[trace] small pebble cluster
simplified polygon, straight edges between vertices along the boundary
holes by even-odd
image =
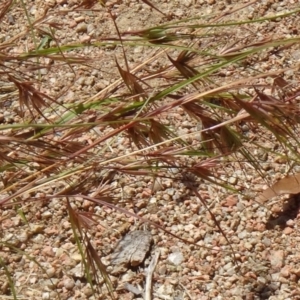
[[[202,180],[196,179],[197,190],[215,217],[214,220],[203,204],[180,179],[180,169],[169,170],[173,177],[156,180],[154,184],[151,178],[118,175],[111,185],[115,198],[120,200],[119,205],[131,212],[158,224],[164,231],[111,208],[98,206],[86,200],[75,200],[73,204],[78,210],[97,213],[100,221],[91,232],[91,240],[109,271],[113,252],[118,243],[130,230],[149,230],[154,242],[144,262],[136,268],[130,267],[119,274],[111,274],[117,300],[142,299],[146,272],[154,251],[160,250],[160,257],[153,276],[153,299],[242,300],[289,300],[300,299],[300,269],[298,196],[271,201],[262,205],[255,200],[257,196],[267,185],[246,161],[228,163],[224,161],[222,179],[244,193],[237,194]],[[95,296],[84,276],[81,256],[78,251],[64,201],[59,198],[46,203],[31,203],[22,208],[29,225],[12,209],[1,210],[0,220],[2,229],[0,255],[12,277],[19,296],[29,299],[59,299],[69,300],[90,299],[108,299],[108,292],[104,282],[100,279],[102,294]],[[93,59],[93,64],[75,65],[73,73],[68,65],[59,65],[54,73],[45,68],[38,71],[42,81],[42,89],[54,97],[65,90],[64,97],[58,99],[65,105],[95,95],[120,79],[114,60],[123,61],[122,48],[109,43],[105,47],[87,47],[70,51],[72,54]],[[62,26],[55,33],[61,44],[90,43],[115,35],[115,29],[108,13],[99,6],[99,12],[72,10],[79,0],[36,0],[28,4],[29,16],[36,20],[47,11],[51,16],[51,22],[58,22]],[[215,78],[221,86],[226,79],[232,80],[294,66],[300,59],[300,48],[295,45],[278,54],[267,55],[263,52],[252,56],[247,62],[249,68],[238,65],[231,65],[219,71]],[[206,0],[150,0],[162,11],[176,19],[216,14],[216,22],[226,9],[246,5],[248,1],[226,0],[222,1]],[[134,0],[116,1],[105,1],[110,8],[121,31],[131,31],[152,26],[166,21],[163,16],[143,2]],[[272,21],[242,25],[235,36],[245,39],[245,32],[255,32],[257,37],[263,41],[267,38],[292,38],[298,35],[300,20],[299,16],[294,15],[288,18],[277,18]],[[280,14],[298,8],[297,0],[260,0],[233,14],[232,18],[251,20],[269,15]],[[274,181],[284,175],[287,170],[286,160],[281,156],[273,156],[267,151],[247,145],[259,162],[267,180]],[[163,116],[164,122],[182,135],[191,133],[189,143],[197,145],[200,138],[197,134],[198,124],[187,115],[180,107]],[[1,25],[0,42],[13,40],[19,33],[27,30],[27,22],[23,11],[19,8],[10,12],[6,23]],[[132,69],[155,54],[150,47],[136,46],[125,54]],[[1,97],[6,109],[0,112],[1,123],[8,124],[22,122],[17,110],[19,103]],[[128,139],[123,135],[109,142],[107,154],[115,157],[130,153],[131,149]],[[272,137],[258,127],[258,141],[267,149],[281,148]],[[25,39],[11,46],[11,54],[19,54],[35,46]],[[79,141],[88,143],[100,134],[108,133],[112,128],[106,128],[93,132],[88,132],[80,137]],[[6,273],[0,269],[0,295],[10,293]],[[160,70],[168,60],[164,57],[146,66],[152,70]],[[285,73],[285,79],[298,82],[297,72],[290,70]],[[253,134],[246,123],[240,126],[245,134]],[[10,252],[5,242],[25,252]],[[183,158],[180,162],[188,164],[195,162],[195,158]],[[56,191],[55,185],[42,192],[51,195]],[[51,112],[46,112],[45,116],[50,119],[57,117]],[[11,92],[15,92],[12,85],[2,85]],[[40,58],[43,63],[51,63],[50,58]],[[32,78],[36,78],[38,73],[32,72]],[[19,71],[25,71],[21,65]]]

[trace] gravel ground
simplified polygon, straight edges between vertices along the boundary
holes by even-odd
[[[81,210],[94,212],[99,215],[99,223],[93,234],[93,242],[106,265],[110,265],[112,254],[119,240],[132,230],[150,230],[154,242],[143,264],[110,276],[116,287],[117,299],[143,299],[141,292],[145,286],[145,274],[155,251],[160,250],[160,255],[153,277],[153,299],[182,299],[213,300],[224,299],[247,300],[264,299],[277,300],[300,299],[299,279],[300,275],[298,233],[300,227],[299,196],[261,205],[255,201],[256,194],[265,188],[265,183],[247,163],[243,162],[224,167],[224,179],[245,191],[245,197],[229,193],[224,189],[202,182],[197,182],[197,190],[210,207],[230,243],[231,247],[199,200],[191,194],[185,183],[171,179],[165,179],[155,185],[155,193],[151,194],[151,179],[145,178],[139,182],[132,176],[117,177],[112,185],[116,191],[114,196],[121,199],[130,198],[132,202],[123,204],[129,211],[156,222],[172,233],[188,241],[184,242],[156,228],[147,226],[142,222],[111,209],[96,206],[87,201],[73,203]],[[30,225],[24,225],[21,217],[12,209],[1,210],[2,241],[8,241],[33,257],[45,270],[47,277],[37,264],[21,253],[12,253],[4,248],[0,250],[1,259],[9,266],[20,299],[57,299],[57,291],[62,299],[109,299],[104,284],[102,295],[92,297],[92,290],[82,274],[81,261],[64,204],[58,199],[47,203],[37,203],[23,207]],[[93,66],[75,66],[75,75],[67,66],[57,67],[55,72],[42,72],[42,88],[54,97],[65,90],[64,103],[96,94],[118,79],[114,58],[122,59],[122,49],[112,47],[100,48],[93,47],[82,50],[74,50],[74,54],[95,57]],[[114,26],[108,15],[100,6],[97,13],[82,11],[61,13],[77,4],[76,0],[37,0],[27,4],[31,17],[40,18],[46,9],[53,17],[52,21],[64,25],[55,33],[63,43],[88,42],[99,37],[111,36]],[[107,1],[116,17],[116,21],[122,31],[139,29],[165,21],[164,17],[139,1]],[[224,12],[224,10],[248,1],[223,1],[205,0],[153,1],[161,10],[180,19],[192,16]],[[296,37],[299,31],[300,21],[299,15],[285,19],[257,24],[246,28],[257,32],[257,37]],[[264,72],[292,66],[300,59],[300,48],[296,45],[287,49],[285,56],[255,57],[249,63],[253,69]],[[241,18],[252,18],[298,8],[297,1],[262,0],[255,3],[235,15]],[[26,19],[20,5],[19,9],[12,11],[0,31],[0,41],[13,39],[25,29]],[[266,178],[274,180],[286,172],[287,166],[283,160],[253,148],[253,153],[260,161],[266,173]],[[182,133],[194,132],[196,126],[182,110],[178,109],[165,118]],[[127,57],[132,67],[153,55],[153,50],[136,47]],[[17,103],[9,103],[0,116],[3,123],[19,122],[20,118],[16,112]],[[128,150],[128,141],[120,136],[111,146],[111,155],[120,155]],[[245,71],[228,68],[216,80],[224,80],[224,76],[232,74],[234,80],[245,75]],[[6,295],[9,286],[4,270],[0,268],[0,294]],[[34,46],[24,40],[11,48],[11,53],[19,53]],[[275,147],[271,136],[265,135],[258,141],[268,147]],[[299,82],[298,74],[289,71],[285,77]],[[82,138],[88,140],[95,138],[92,133]],[[54,188],[43,192],[53,194]],[[111,266],[107,269],[113,273]]]

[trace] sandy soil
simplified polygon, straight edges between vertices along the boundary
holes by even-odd
[[[261,191],[265,184],[248,164],[234,163],[226,168],[226,181],[245,190],[246,197],[231,195],[228,191],[199,181],[197,188],[210,207],[232,245],[238,265],[233,260],[232,250],[208,213],[198,199],[190,194],[185,184],[171,179],[162,180],[151,195],[152,186],[149,178],[138,180],[132,176],[118,176],[112,184],[117,199],[131,199],[123,204],[130,211],[158,223],[173,234],[178,235],[190,243],[179,240],[165,232],[112,209],[93,205],[87,201],[75,201],[74,206],[83,211],[92,211],[99,215],[99,222],[93,233],[93,242],[109,272],[116,291],[117,299],[143,299],[148,267],[155,252],[159,250],[160,255],[153,277],[153,299],[190,299],[201,300],[234,299],[238,300],[265,299],[275,300],[300,299],[299,233],[298,196],[289,199],[284,208],[281,203],[263,206],[254,201],[256,194]],[[2,241],[11,243],[26,253],[12,253],[4,246],[0,248],[0,258],[6,265],[14,281],[19,299],[97,299],[108,299],[107,289],[102,281],[102,293],[95,296],[83,275],[81,261],[64,204],[59,198],[47,203],[38,203],[23,206],[23,210],[30,225],[25,224],[14,208],[1,210]],[[123,49],[119,46],[108,45],[104,47],[89,47],[74,49],[68,53],[78,56],[92,58],[92,62],[70,66],[53,62],[48,58],[42,58],[42,63],[49,63],[49,69],[41,69],[40,89],[65,104],[105,94],[108,86],[115,84],[116,88],[110,95],[118,95],[120,75],[116,66],[116,59],[124,67]],[[58,24],[55,34],[60,44],[93,43],[117,36],[115,27],[107,10],[98,5],[93,7],[93,11],[83,9],[73,10],[79,1],[73,0],[25,1],[31,21],[38,20],[47,12],[47,19],[41,20],[41,30],[47,21]],[[161,14],[141,1],[106,1],[121,32],[131,32],[163,23],[191,17],[204,17],[213,15],[216,21],[226,20],[226,12],[248,3],[248,1],[180,0],[150,1],[167,15]],[[139,229],[150,230],[153,240],[153,244],[144,262],[134,267],[115,273],[110,265],[112,254],[117,244],[128,232]],[[221,83],[226,79],[235,80],[244,76],[293,66],[298,62],[300,55],[299,47],[296,43],[280,56],[258,55],[247,61],[249,68],[244,69],[231,66],[214,75],[216,82]],[[298,37],[300,20],[299,15],[275,21],[243,25],[238,32],[227,32],[229,43],[232,36],[243,38],[249,31],[256,42],[272,37]],[[12,42],[10,54],[21,53],[34,48],[31,36],[18,38],[26,29],[28,22],[20,1],[18,1],[0,27],[0,42]],[[229,19],[253,19],[298,8],[297,1],[260,0],[231,15]],[[14,86],[0,74],[2,110],[0,119],[3,124],[19,122],[18,103],[13,101]],[[126,48],[126,56],[132,70],[156,55],[162,49],[139,46]],[[254,148],[253,152],[264,167],[268,178],[276,178],[286,171],[285,163]],[[197,131],[197,124],[179,109],[166,116],[166,120],[182,134]],[[109,156],[120,155],[128,150],[128,142],[123,136],[110,143]],[[12,299],[5,270],[0,267],[0,299]],[[160,70],[168,61],[166,55],[160,55],[157,60],[149,61],[145,68]],[[30,65],[21,63],[16,67],[24,73],[28,80],[37,80],[37,72],[30,70]],[[154,78],[149,89],[158,90],[165,84]],[[285,77],[297,83],[299,79],[297,72],[286,72]],[[88,133],[80,139],[88,143],[94,140],[96,133]],[[259,141],[268,147],[273,138],[266,134]],[[54,186],[42,192],[50,194],[56,192]],[[166,49],[170,55],[178,55],[178,50]],[[145,69],[141,68],[136,74],[141,77]],[[53,112],[49,112],[48,118],[53,117]],[[41,31],[40,41],[45,37]],[[203,39],[199,44],[207,42]]]

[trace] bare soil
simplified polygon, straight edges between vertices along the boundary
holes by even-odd
[[[146,229],[150,231],[154,241],[144,262],[134,267],[129,266],[125,272],[111,276],[116,292],[116,299],[143,299],[147,269],[155,251],[160,250],[160,257],[153,276],[153,299],[190,299],[201,300],[234,299],[238,300],[265,299],[275,300],[300,299],[299,231],[300,225],[298,196],[287,199],[284,207],[281,202],[263,206],[256,202],[256,195],[265,187],[265,183],[246,162],[236,162],[226,168],[224,175],[230,183],[245,190],[246,197],[231,195],[228,191],[204,182],[197,183],[197,190],[207,202],[230,242],[235,253],[236,262],[227,241],[217,228],[213,219],[196,197],[191,194],[185,182],[167,179],[156,182],[154,194],[150,178],[138,180],[133,176],[116,176],[111,185],[115,190],[115,196],[124,207],[131,212],[157,223],[172,233],[190,242],[184,242],[159,229],[110,208],[96,206],[87,201],[74,201],[74,206],[83,211],[96,213],[99,217],[99,223],[94,230],[92,240],[109,272],[112,272],[111,256],[119,241],[130,231]],[[5,263],[14,281],[19,299],[60,299],[88,299],[109,299],[108,292],[102,281],[102,294],[94,296],[83,274],[81,261],[64,203],[60,198],[47,203],[32,203],[21,207],[30,225],[25,223],[15,208],[1,210],[1,239],[14,245],[23,251],[14,253],[3,246],[0,250],[1,260]],[[74,55],[92,58],[92,62],[72,66],[56,64],[50,68],[52,61],[47,58],[40,58],[49,63],[49,69],[41,71],[40,90],[60,100],[64,105],[105,93],[108,86],[115,83],[117,95],[120,76],[115,62],[125,65],[122,46],[108,45],[104,47],[92,47],[80,48],[71,51]],[[106,38],[117,37],[116,29],[107,10],[96,4],[92,10],[74,8],[79,2],[75,0],[24,1],[31,20],[38,20],[47,12],[47,21],[59,24],[59,29],[55,33],[61,44],[90,43]],[[131,32],[170,21],[214,14],[216,19],[232,9],[242,6],[249,1],[179,0],[150,1],[169,17],[169,19],[141,1],[106,1],[121,32]],[[256,70],[264,72],[292,66],[298,62],[300,55],[299,44],[286,49],[284,56],[255,56],[244,70],[231,66],[215,76],[217,82],[236,80]],[[31,38],[17,38],[28,27],[28,21],[21,3],[18,1],[0,27],[0,41],[12,42],[11,54],[24,52],[34,48]],[[288,18],[240,27],[241,39],[248,30],[262,41],[271,37],[295,37],[299,35],[300,17],[294,15]],[[297,1],[260,0],[231,15],[231,19],[252,19],[299,8]],[[17,123],[22,121],[17,109],[20,103],[11,101],[15,88],[4,78],[0,96],[11,95],[2,98],[0,117],[3,123]],[[257,150],[253,145],[249,145],[272,180],[281,176],[287,169],[286,162]],[[161,49],[138,46],[126,49],[126,56],[132,70],[156,55]],[[182,134],[197,131],[196,125],[182,110],[178,109],[165,117],[167,122],[178,129]],[[120,136],[110,143],[105,155],[117,156],[132,150],[125,137]],[[5,270],[0,267],[0,299],[12,299]],[[29,72],[31,65],[20,62],[18,68],[26,74],[28,80],[37,80],[37,71]],[[162,56],[159,60],[148,61],[147,68],[158,69],[163,68],[167,58]],[[80,137],[81,141],[90,143],[98,136],[106,132],[101,131]],[[287,72],[284,77],[299,83],[299,72]],[[259,141],[269,147],[272,137],[266,134]],[[39,192],[48,194],[55,193],[55,186]],[[48,118],[56,117],[53,112],[49,112]],[[151,83],[154,90],[157,83],[154,79]]]

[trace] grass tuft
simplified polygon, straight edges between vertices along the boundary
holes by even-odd
[[[4,20],[11,11],[21,7],[27,16],[27,26],[19,36],[0,42],[0,105],[3,110],[9,101],[14,102],[11,111],[12,117],[1,121],[0,148],[1,210],[19,208],[26,221],[27,206],[61,199],[68,213],[75,242],[82,257],[87,280],[96,296],[102,292],[94,288],[95,284],[100,288],[102,278],[111,297],[115,300],[114,288],[98,250],[93,243],[93,228],[98,222],[96,214],[82,211],[74,203],[88,201],[96,205],[109,208],[157,228],[186,243],[190,242],[169,232],[161,224],[127,210],[125,205],[133,199],[114,196],[123,188],[117,179],[122,178],[138,181],[149,177],[154,182],[167,178],[179,182],[192,182],[187,187],[206,209],[220,232],[226,239],[236,264],[235,255],[230,242],[213,213],[196,188],[200,182],[216,185],[229,191],[242,194],[246,186],[236,187],[224,178],[224,166],[230,164],[248,164],[265,180],[269,179],[259,160],[253,153],[253,147],[267,149],[258,142],[260,132],[264,132],[271,143],[280,145],[280,150],[272,149],[272,155],[281,155],[284,151],[292,165],[299,161],[299,90],[296,84],[284,76],[289,71],[298,70],[298,66],[274,69],[267,72],[257,71],[252,65],[263,60],[265,56],[277,55],[299,43],[299,37],[288,38],[275,36],[262,39],[249,29],[254,24],[273,21],[279,18],[290,18],[297,14],[299,9],[279,15],[249,20],[238,20],[235,13],[245,8],[246,4],[219,16],[214,15],[178,20],[173,16],[166,16],[162,9],[148,1],[142,1],[156,12],[160,13],[165,21],[157,26],[122,32],[105,1],[84,1],[74,10],[87,9],[92,14],[100,8],[106,10],[116,28],[116,33],[85,43],[79,41],[68,44],[60,41],[61,24],[51,21],[51,9],[38,19],[31,19],[28,3],[9,0],[0,5],[0,21]],[[44,74],[58,74],[67,70],[73,74],[76,79],[80,77],[79,66],[92,71],[97,57],[87,57],[81,54],[88,48],[113,49],[119,55],[111,55],[111,62],[114,66],[115,80],[99,91],[85,96],[76,96],[68,102],[65,97],[71,86],[64,86],[58,91],[50,91]],[[7,262],[0,258],[0,264],[7,276],[12,298],[17,299],[17,290]],[[130,57],[131,49],[141,47],[149,54],[146,60],[131,64]],[[177,114],[184,114],[188,119],[192,129],[182,134],[180,127],[172,117]],[[25,40],[30,47],[14,53],[11,48]],[[119,152],[114,145],[122,139],[126,146]],[[275,194],[281,194],[280,181],[274,189],[279,189]],[[2,242],[1,250],[5,247],[15,251]],[[267,198],[275,193],[268,191]],[[292,187],[299,193],[299,188]]]

